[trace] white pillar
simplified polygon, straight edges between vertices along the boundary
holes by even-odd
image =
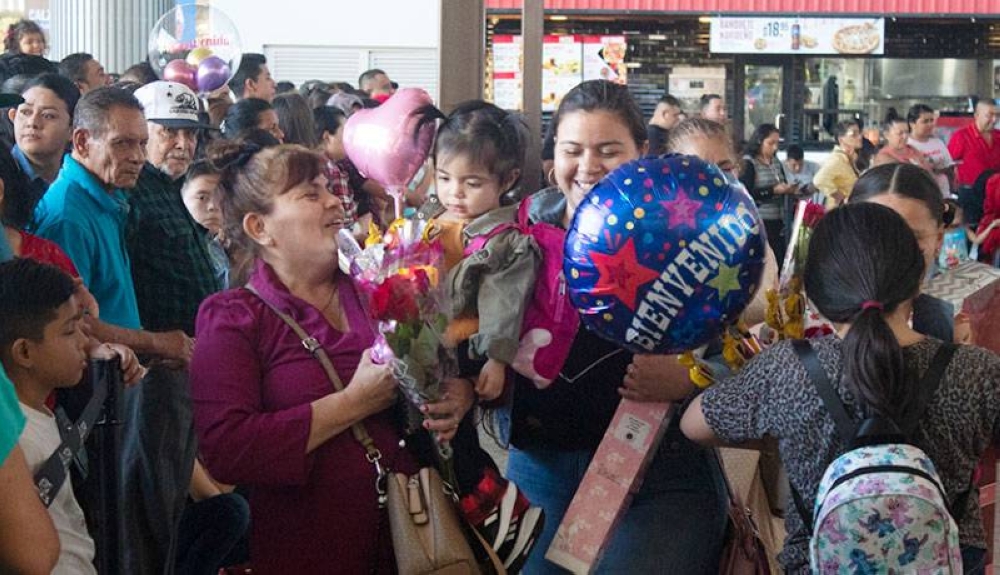
[[[121,72],[130,66],[146,59],[149,33],[155,23],[162,15],[175,6],[174,0],[52,0],[49,59],[58,61],[69,54],[77,52],[88,52],[102,63],[108,72]]]

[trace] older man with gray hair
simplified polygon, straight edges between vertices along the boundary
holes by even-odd
[[[71,154],[66,158],[58,176],[37,206],[35,215],[37,234],[58,243],[69,256],[98,303],[102,322],[94,333],[99,339],[127,344],[154,364],[187,365],[194,342],[183,330],[173,328],[162,331],[148,331],[141,321],[131,269],[132,263],[124,245],[125,230],[130,211],[128,196],[137,183],[145,161],[148,132],[142,106],[130,93],[106,87],[93,90],[80,99],[75,112]],[[134,401],[137,391],[158,386],[153,373],[162,367],[152,369],[144,382],[126,392],[126,424],[124,428],[123,476],[125,492],[141,500],[130,500],[124,507],[128,518],[150,514],[144,501],[150,496],[148,487],[131,482],[132,470],[146,466],[146,473],[169,475],[171,470],[149,463],[141,452],[142,438],[159,442],[161,437],[151,433]],[[124,535],[131,539],[124,546],[129,552],[137,548],[131,543],[146,531],[129,522]],[[124,571],[130,573],[144,572],[129,565]],[[188,466],[186,481],[190,480],[191,470]],[[160,517],[151,517],[152,521],[160,522]]]

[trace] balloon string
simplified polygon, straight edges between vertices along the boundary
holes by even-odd
[[[394,208],[395,220],[400,220],[403,216],[403,210],[402,191],[400,187],[396,186],[387,186],[387,192],[392,198],[394,202]]]

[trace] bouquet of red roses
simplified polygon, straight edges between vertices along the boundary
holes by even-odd
[[[339,240],[343,264],[355,280],[366,300],[370,317],[376,324],[380,336],[373,349],[373,359],[390,365],[404,395],[415,408],[439,399],[441,382],[458,371],[453,352],[442,343],[447,324],[445,292],[440,282],[443,251],[439,242],[426,240],[423,233],[424,223],[413,220],[398,220],[384,235],[373,229],[363,250],[346,231],[342,231]],[[410,424],[419,423],[421,417],[411,409]]]

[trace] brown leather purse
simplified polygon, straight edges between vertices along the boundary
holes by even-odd
[[[434,468],[424,467],[411,477],[401,473],[391,473],[388,478],[386,506],[397,567],[400,573],[406,575],[429,574],[452,575],[479,575],[481,571],[476,558],[468,543],[456,507],[453,493]]]
[[[728,520],[727,531],[719,566],[719,575],[771,575],[771,570],[766,549],[761,539],[757,524],[749,508],[742,502],[740,497],[732,487],[725,473],[725,468],[720,458],[719,462],[722,469],[728,496]]]

